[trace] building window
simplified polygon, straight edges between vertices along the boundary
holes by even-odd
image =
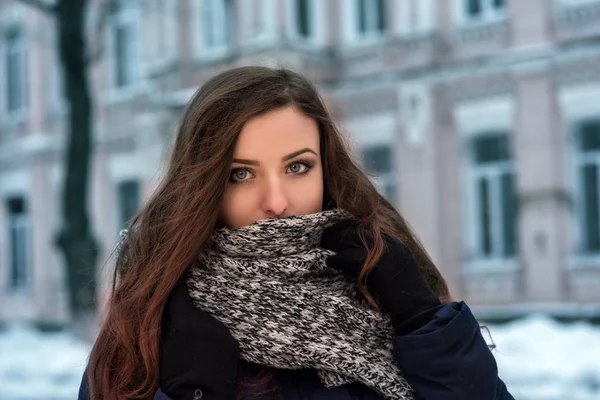
[[[492,133],[475,136],[470,142],[471,164],[470,183],[473,209],[473,213],[475,245],[475,258],[480,259],[502,259],[511,258],[516,254],[517,238],[516,212],[517,200],[515,188],[516,184],[511,155],[508,135],[504,133]]]
[[[311,19],[312,9],[312,0],[294,0],[295,17],[295,21],[296,31],[298,36],[304,38],[310,38],[313,34]]]
[[[178,35],[178,3],[170,0],[152,0],[152,3],[148,2],[147,6],[144,10],[148,18],[148,22],[143,31],[150,30],[145,34],[144,41],[148,41],[148,46],[151,61],[157,63],[173,61],[177,53],[177,46],[176,39]]]
[[[382,144],[363,148],[362,153],[363,164],[367,173],[371,176],[379,190],[382,194],[390,203],[395,204],[396,198],[396,177],[393,159],[393,150],[392,146],[386,144]]]
[[[200,0],[201,10],[201,26],[203,37],[203,44],[205,49],[220,49],[228,46],[231,40],[231,32],[232,26],[231,21],[232,15],[231,4],[231,0]]]
[[[583,253],[596,253],[600,252],[600,199],[599,193],[600,187],[599,181],[600,155],[600,121],[589,121],[581,124],[578,129],[577,164],[576,168],[579,181],[579,191],[580,209],[579,222],[581,237],[581,249]]]
[[[113,24],[114,62],[114,82],[117,88],[124,88],[132,85],[135,81],[138,64],[138,24],[136,4],[137,0],[117,0]]]
[[[469,19],[475,19],[483,17],[488,17],[498,13],[504,11],[506,6],[505,0],[463,0],[465,13]]]
[[[25,40],[23,30],[19,27],[9,27],[4,34],[5,49],[6,87],[6,109],[8,113],[18,112],[26,106],[26,55]]]
[[[121,227],[127,228],[130,221],[136,214],[138,211],[140,203],[140,185],[138,181],[132,180],[119,182],[117,189],[119,209],[119,222]]]
[[[247,39],[259,39],[275,35],[276,3],[272,0],[245,0],[245,18]]]
[[[357,0],[357,5],[358,31],[361,36],[378,35],[382,34],[386,29],[386,17],[385,0]]]
[[[493,0],[492,4],[494,8],[499,9],[501,9],[505,7],[505,0]]]
[[[9,260],[10,271],[9,276],[9,287],[12,289],[21,289],[26,287],[30,280],[31,250],[30,246],[31,226],[26,202],[23,197],[12,197],[6,200],[8,227]]]
[[[415,2],[411,1],[399,1],[397,4],[397,10],[395,15],[397,20],[396,28],[396,32],[402,35],[407,35],[409,36],[416,33],[431,33],[436,27],[436,10],[438,6],[438,0],[420,0]]]

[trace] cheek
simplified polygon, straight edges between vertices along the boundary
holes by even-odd
[[[313,171],[312,176],[300,180],[291,185],[289,198],[293,210],[297,214],[310,214],[318,212],[322,210],[323,194],[323,184],[322,173],[319,171]]]
[[[226,226],[233,228],[245,226],[254,221],[249,220],[255,213],[256,205],[253,200],[253,196],[242,188],[231,187],[226,190],[223,199],[223,205],[221,211],[221,218]]]

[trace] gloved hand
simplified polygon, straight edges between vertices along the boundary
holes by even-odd
[[[218,399],[234,399],[238,364],[240,353],[239,345],[225,325],[204,311],[192,305],[185,279],[182,279],[170,293],[163,312],[160,351],[160,389],[173,400]]]
[[[428,322],[441,305],[439,298],[432,292],[421,273],[415,259],[409,249],[401,242],[384,234],[385,245],[382,256],[366,278],[367,288],[383,312],[390,316],[395,331],[404,330],[407,323],[415,329]],[[325,230],[320,246],[337,253],[327,258],[326,263],[333,268],[339,270],[352,277],[357,278],[367,257],[367,249],[362,245],[358,232],[358,223],[353,221],[345,221]],[[415,318],[424,323],[414,323]]]

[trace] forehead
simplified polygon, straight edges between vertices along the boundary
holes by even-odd
[[[235,152],[236,156],[248,155],[256,157],[255,153],[267,155],[284,155],[305,147],[310,148],[319,154],[319,144],[320,140],[317,122],[305,115],[295,107],[290,106],[274,110],[249,120],[243,127],[237,140]]]

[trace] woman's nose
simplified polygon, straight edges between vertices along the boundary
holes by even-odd
[[[284,214],[287,209],[288,205],[287,197],[280,182],[277,179],[273,179],[266,183],[264,188],[263,201],[263,210],[267,215],[272,216],[280,216]]]

